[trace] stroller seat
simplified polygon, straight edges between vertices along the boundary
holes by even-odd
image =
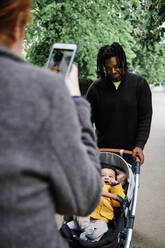
[[[65,239],[67,239],[68,242],[71,248],[83,248],[87,247],[88,248],[92,247],[110,248],[118,248],[119,246],[119,240],[118,233],[123,229],[124,225],[124,218],[122,217],[119,218],[117,222],[117,224],[112,221],[108,226],[108,230],[102,237],[99,241],[92,242],[87,240],[81,240],[79,237],[80,233],[81,232],[72,230],[68,227],[67,222],[72,220],[72,217],[66,220],[66,216],[64,219],[64,222],[60,230],[60,232]]]

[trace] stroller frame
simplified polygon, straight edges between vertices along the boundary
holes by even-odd
[[[136,158],[135,169],[134,167],[135,171],[134,175],[135,185],[134,192],[132,201],[130,207],[128,215],[128,217],[126,229],[124,248],[130,248],[131,243],[132,239],[133,229],[135,218],[136,208],[138,195],[138,191],[140,186],[140,162],[138,158]],[[132,155],[132,151],[120,149],[102,148],[101,147],[100,152],[108,152],[119,153],[122,158],[123,153],[124,154]]]

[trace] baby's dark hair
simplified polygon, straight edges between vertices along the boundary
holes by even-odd
[[[113,170],[115,173],[115,180],[117,180],[117,174],[118,176],[117,171],[118,170],[116,170],[114,165],[103,162],[101,162],[101,169],[105,169],[104,168]]]

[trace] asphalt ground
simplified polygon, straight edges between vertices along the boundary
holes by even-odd
[[[149,139],[144,149],[145,159],[144,165],[141,167],[140,184],[136,213],[135,223],[134,227],[132,243],[133,245],[137,245],[141,248],[165,248],[165,93],[161,92],[152,92],[153,110],[153,116],[151,130]]]
[[[165,248],[165,93],[161,92],[152,92],[153,110],[153,115],[150,136],[144,150],[145,160],[144,164],[141,168],[140,181],[136,211],[135,221],[131,246],[131,248],[135,247],[142,248]],[[63,219],[61,215],[56,215],[58,227],[60,227]]]

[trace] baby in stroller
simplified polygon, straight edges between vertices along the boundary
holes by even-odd
[[[103,179],[103,192],[99,203],[95,210],[91,215],[86,218],[85,222],[87,222],[86,226],[82,226],[81,220],[85,217],[69,216],[64,216],[64,220],[60,230],[61,235],[67,240],[71,248],[84,248],[90,247],[111,248],[121,248],[130,247],[134,218],[134,211],[136,204],[137,195],[136,191],[138,191],[138,180],[135,185],[134,176],[135,176],[130,167],[122,157],[112,152],[106,151],[100,151],[100,160],[102,165]],[[99,215],[101,209],[102,209],[104,218],[101,218],[102,226],[100,223],[100,218],[95,215],[95,214]],[[100,207],[101,201],[105,206]],[[139,178],[139,171],[136,174]],[[107,173],[107,168],[108,169],[108,176]],[[110,167],[113,165],[114,168]],[[116,176],[116,171],[117,173],[117,179]]]
[[[108,232],[108,222],[112,220],[114,217],[114,207],[120,207],[120,206],[123,202],[125,195],[124,191],[121,184],[117,180],[117,173],[116,169],[112,166],[108,165],[108,168],[106,163],[101,163],[102,165],[102,171],[101,169],[102,175],[103,190],[102,195],[100,201],[98,205],[95,209],[90,215],[91,216],[83,217],[74,217],[74,219],[78,225],[78,228],[83,231],[80,235],[80,239],[85,240],[96,241],[100,240],[104,233]],[[73,222],[69,222],[68,225],[71,229],[75,229],[76,228]]]

